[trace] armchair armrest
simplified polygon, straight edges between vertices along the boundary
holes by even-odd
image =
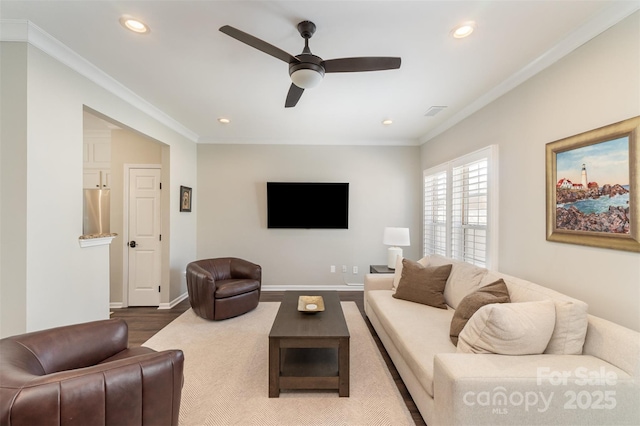
[[[188,263],[186,270],[186,282],[190,304],[194,311],[199,315],[206,318],[214,318],[214,303],[216,287],[216,283],[212,272],[200,265],[200,261]]]
[[[640,395],[640,387],[636,380],[622,370],[598,358],[584,355],[538,355],[510,356],[490,354],[471,354],[449,353],[436,355],[434,359],[434,399],[436,425],[461,425],[465,424],[484,425],[543,424],[565,425],[582,424],[634,424],[640,415],[637,402]]]
[[[261,282],[261,266],[240,258],[233,258],[230,265],[231,271],[231,276],[234,278],[252,279]]]
[[[212,272],[202,266],[197,262],[190,262],[186,268],[186,280],[188,286],[195,286],[200,294],[211,294],[212,298],[216,288],[215,279]]]

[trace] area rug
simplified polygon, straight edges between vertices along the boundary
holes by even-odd
[[[190,309],[143,344],[156,350],[181,349],[185,355],[184,385],[179,419],[181,425],[396,425],[414,425],[411,417],[360,313],[354,302],[341,302],[350,334],[350,396],[342,399],[335,391],[282,391],[279,398],[268,398],[268,335],[280,304],[276,302],[263,302],[254,310],[244,315],[228,320],[216,322],[201,319]]]

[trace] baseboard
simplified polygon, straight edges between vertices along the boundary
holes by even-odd
[[[160,303],[158,307],[158,309],[171,309],[184,300],[188,298],[188,293],[186,292],[181,295],[175,299],[168,303]]]
[[[290,290],[297,291],[329,291],[333,290],[340,291],[363,291],[364,287],[362,283],[357,285],[338,285],[316,286],[292,285],[282,285],[278,286],[266,285],[262,285],[261,288],[262,291],[286,291]]]
[[[267,286],[263,285],[261,288],[262,291],[286,291],[290,290],[297,291],[329,291],[333,290],[340,291],[363,291],[364,288],[362,284],[358,284],[354,285],[338,285],[316,286],[293,285],[285,286]],[[188,298],[188,293],[186,292],[175,299],[168,303],[160,303],[158,309],[166,310],[171,309],[184,300]],[[123,308],[123,302],[114,302],[109,305],[110,309],[119,309]]]

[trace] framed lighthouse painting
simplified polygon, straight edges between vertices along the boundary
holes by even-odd
[[[640,252],[640,202],[638,193],[640,186],[640,153],[638,149],[638,139],[640,131],[640,116],[546,144],[546,216],[547,240],[552,241],[631,251]]]

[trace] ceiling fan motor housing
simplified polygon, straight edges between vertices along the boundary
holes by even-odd
[[[316,30],[316,27],[314,23],[310,21],[301,21],[297,26],[298,30],[300,34],[303,38],[308,39],[312,37]]]
[[[323,59],[315,55],[309,54],[301,54],[295,57],[301,62],[295,63],[289,63],[289,74],[291,75],[295,72],[299,70],[306,69],[315,71],[324,76],[325,70],[322,64]]]

